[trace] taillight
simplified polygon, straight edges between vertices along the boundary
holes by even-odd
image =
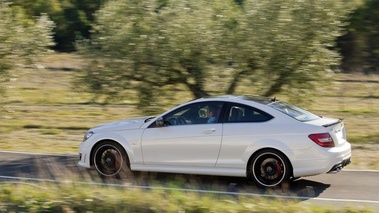
[[[309,138],[317,144],[322,147],[334,147],[335,145],[333,140],[329,133],[320,133],[316,134],[312,134],[308,136]]]

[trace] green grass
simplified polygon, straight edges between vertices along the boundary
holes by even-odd
[[[349,142],[356,144],[360,144],[373,143],[379,144],[379,134],[372,134],[374,135],[361,136],[351,137],[349,138]]]
[[[379,118],[379,115],[377,111],[373,109],[353,109],[349,110],[341,110],[336,112],[339,112],[351,115],[367,115],[378,116]]]
[[[56,213],[63,212],[150,212],[194,212],[198,213],[207,212],[259,212],[266,213],[284,212],[282,213],[313,212],[321,213],[332,212],[373,212],[368,209],[348,208],[342,209],[326,208],[308,205],[302,205],[300,200],[292,200],[272,199],[247,196],[234,196],[210,194],[204,194],[192,192],[186,192],[175,190],[166,190],[152,189],[146,190],[118,187],[90,186],[80,185],[72,183],[60,184],[12,183],[0,185],[0,212],[52,212]]]

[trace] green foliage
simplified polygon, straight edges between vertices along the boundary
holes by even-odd
[[[362,4],[352,13],[349,20],[350,24],[348,27],[348,33],[339,39],[339,46],[344,57],[342,69],[346,72],[362,71],[367,74],[375,72],[378,73],[379,69],[379,0],[364,0]]]
[[[340,58],[339,54],[332,49],[335,45],[335,40],[339,36],[345,23],[343,22],[349,9],[348,5],[343,1],[289,1],[245,1],[243,21],[239,21],[241,27],[237,28],[236,32],[242,40],[237,42],[231,42],[235,48],[230,57],[237,58],[238,64],[245,66],[237,71],[239,78],[233,76],[233,80],[249,79],[248,85],[260,87],[261,95],[271,96],[282,92],[291,97],[303,99],[314,87],[330,79],[338,67]],[[236,36],[232,34],[229,40],[234,41]]]
[[[93,13],[99,9],[102,0],[13,0],[13,5],[23,8],[28,16],[28,18],[39,16],[44,13],[48,14],[56,24],[54,39],[56,43],[55,48],[56,50],[69,52],[75,50],[74,45],[76,38],[88,38],[89,36],[90,24],[93,19]]]
[[[18,73],[13,72],[9,74],[9,69],[23,65],[29,65],[37,55],[47,51],[47,48],[53,45],[52,38],[52,32],[53,24],[46,15],[42,15],[36,21],[31,21],[25,18],[25,16],[20,8],[11,8],[8,3],[0,3],[0,82],[0,86],[3,86],[5,82],[7,82],[10,76],[17,77]],[[2,98],[4,93],[4,86],[0,91]]]
[[[279,1],[245,1],[237,4],[233,1],[224,0],[212,1],[190,1],[182,0],[160,1],[155,0],[139,1],[108,1],[96,15],[96,22],[93,26],[92,41],[82,41],[79,47],[82,54],[92,61],[82,72],[82,77],[77,85],[82,85],[88,91],[109,97],[138,97],[142,107],[156,101],[157,97],[169,95],[168,86],[184,87],[195,97],[228,93],[238,93],[243,86],[253,88],[258,94],[269,96],[282,92],[296,97],[308,91],[317,83],[330,78],[334,68],[338,67],[340,58],[337,52],[333,50],[336,37],[340,36],[346,15],[349,11],[348,4],[341,0],[335,1],[324,0],[310,1],[297,1],[293,0]]]

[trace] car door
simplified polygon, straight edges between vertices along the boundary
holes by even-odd
[[[159,127],[152,125],[145,130],[142,136],[142,150],[145,165],[178,166],[199,167],[214,167],[218,157],[220,149],[222,134],[222,125],[217,117],[216,123],[207,123],[210,118],[206,117],[210,106],[217,108],[219,113],[224,103],[218,102],[202,102],[184,106],[163,116],[166,123],[164,127]]]
[[[223,128],[223,132],[222,145],[218,161],[216,167],[225,168],[240,168],[244,167],[246,163],[243,160],[251,156],[245,156],[247,150],[254,141],[258,141],[263,138],[267,138],[268,135],[273,134],[270,120],[274,117],[258,109],[245,105],[231,102],[227,108]]]

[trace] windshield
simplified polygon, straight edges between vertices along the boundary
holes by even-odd
[[[312,113],[300,108],[284,102],[277,101],[269,104],[267,105],[270,106],[273,108],[286,114],[293,118],[294,118],[302,122],[304,122],[314,120],[320,118],[320,117]]]

